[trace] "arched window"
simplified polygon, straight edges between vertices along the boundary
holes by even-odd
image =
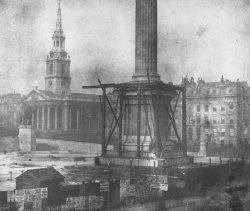
[[[53,64],[50,64],[50,75],[54,74],[53,73]]]
[[[55,41],[57,42],[57,47],[59,47],[59,41]]]
[[[63,43],[63,41],[60,42],[60,47],[62,47]]]

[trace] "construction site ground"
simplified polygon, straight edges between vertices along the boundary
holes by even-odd
[[[44,168],[52,166],[66,177],[66,181],[78,183],[77,179],[86,174],[88,170],[84,170],[84,166],[91,171],[95,173],[94,161],[94,157],[89,156],[88,158],[77,161],[71,158],[80,157],[84,156],[63,152],[56,152],[56,158],[49,153],[37,153],[37,156],[32,155],[30,158],[14,151],[13,153],[4,154],[0,154],[0,191],[6,191],[15,189],[16,185],[15,178],[28,169],[39,168]],[[115,211],[138,211],[142,210],[149,211],[163,210],[176,211],[185,211],[189,210],[196,211],[200,210],[207,211],[215,211],[217,210],[228,211],[232,210],[228,206],[229,196],[222,191],[225,187],[231,185],[226,183],[206,190],[206,197],[198,196],[194,197],[174,198],[163,199],[159,198],[159,201],[139,203],[131,206],[121,207],[112,210]],[[248,193],[241,196],[242,202],[244,207],[244,211],[250,210],[250,194]],[[200,161],[207,163],[208,159],[200,159]],[[105,167],[98,170],[104,172]],[[243,182],[247,182],[245,177]],[[226,162],[226,158],[222,161]],[[11,173],[12,171],[12,178],[10,177]],[[235,181],[235,183],[243,181]],[[79,171],[74,171],[79,168]],[[42,159],[38,160],[40,156]],[[32,159],[33,158],[38,158],[38,159]],[[62,159],[57,159],[61,157]]]

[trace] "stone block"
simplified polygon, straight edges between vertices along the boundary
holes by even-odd
[[[18,136],[19,140],[19,144],[20,150],[25,152],[30,151],[35,151],[36,149],[36,140],[35,129],[31,126],[33,125],[20,125],[19,128],[19,134]]]

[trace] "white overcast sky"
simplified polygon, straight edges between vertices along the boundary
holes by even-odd
[[[232,81],[239,79],[250,82],[250,0],[158,0],[158,71],[163,81],[167,83],[172,80],[175,84],[180,83],[181,77],[185,76],[197,78],[202,76],[205,81],[219,81],[221,76]],[[135,37],[135,0],[61,0],[63,28],[66,39],[66,50],[71,57],[72,92],[82,92],[81,86],[96,84],[99,77],[103,83],[129,82],[134,71]],[[51,37],[55,28],[58,0],[0,0],[0,94],[16,91],[26,94],[37,85],[40,89],[44,89],[45,64],[46,57],[52,47]]]

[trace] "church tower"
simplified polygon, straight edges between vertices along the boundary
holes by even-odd
[[[70,95],[71,93],[71,88],[70,65],[70,58],[68,54],[65,50],[65,35],[63,34],[61,13],[60,2],[59,0],[59,5],[57,13],[56,30],[55,28],[54,34],[52,38],[52,49],[47,57],[46,64],[45,88],[45,90],[51,91],[56,94],[65,95]]]

